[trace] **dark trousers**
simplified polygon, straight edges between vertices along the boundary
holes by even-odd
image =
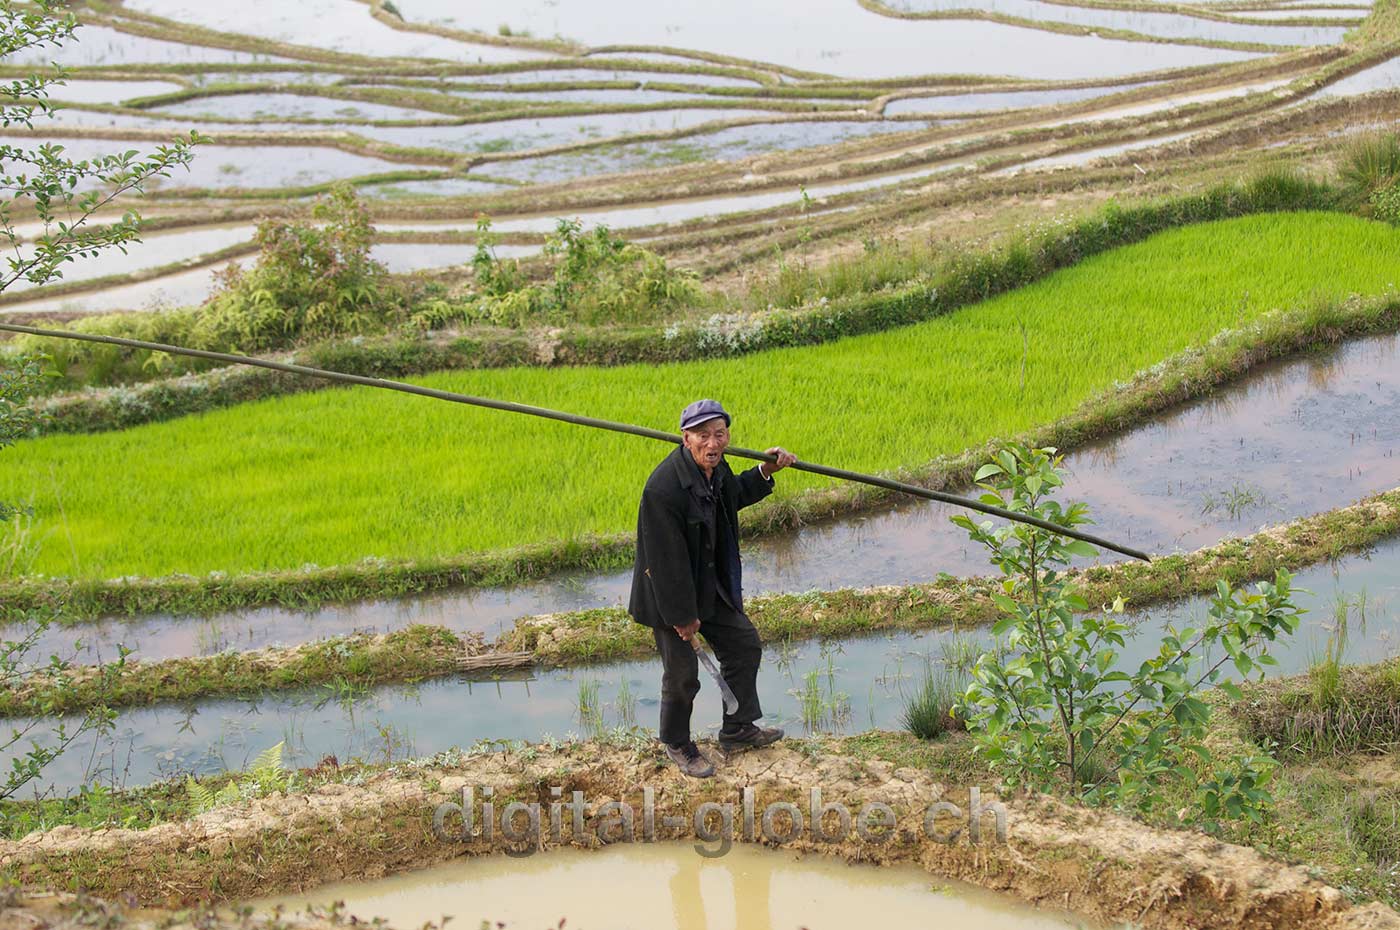
[[[763,716],[755,684],[762,656],[760,636],[748,617],[720,603],[714,617],[701,623],[700,635],[713,650],[723,677],[738,701],[736,713],[724,713],[722,733],[734,733],[745,724],[753,723]],[[694,700],[700,689],[698,658],[692,645],[681,639],[672,626],[653,630],[663,668],[659,734],[662,742],[674,746],[690,742],[690,722]]]

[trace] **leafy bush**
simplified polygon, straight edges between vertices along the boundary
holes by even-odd
[[[1400,225],[1400,176],[1392,178],[1389,184],[1371,194],[1369,204],[1373,217],[1394,224]]]
[[[220,276],[219,289],[203,306],[169,311],[97,315],[72,322],[68,329],[214,351],[247,353],[286,347],[301,341],[381,330],[404,314],[405,291],[391,281],[386,267],[368,257],[373,234],[367,212],[349,185],[340,185],[313,206],[311,225],[266,219],[259,224],[254,239],[260,250],[255,266],[246,271],[235,262]],[[19,343],[21,351],[40,351],[50,356],[51,366],[61,382],[99,384],[207,367],[207,363],[162,353],[82,342],[25,337]]]
[[[260,255],[254,268],[246,272],[235,262],[222,277],[221,288],[203,309],[189,335],[194,347],[234,346],[246,351],[277,347],[303,339],[362,333],[381,328],[401,305],[388,280],[388,268],[368,257],[373,235],[367,210],[349,185],[340,185],[314,206],[312,216],[321,226],[265,220],[259,224],[255,238]]]
[[[476,289],[463,300],[430,300],[414,317],[415,324],[426,330],[457,322],[514,327],[532,324],[560,325],[570,323],[596,324],[656,322],[670,317],[677,309],[701,297],[695,273],[669,268],[662,256],[613,235],[605,225],[585,233],[579,220],[561,219],[543,247],[543,256],[553,265],[550,279],[536,283],[529,281],[516,260],[501,261],[495,254],[496,238],[490,231],[490,220],[483,218],[478,224],[478,245],[472,262]]]
[[[1088,801],[1112,802],[1147,812],[1160,800],[1159,783],[1171,778],[1196,797],[1192,809],[1208,828],[1227,818],[1259,819],[1271,799],[1266,788],[1273,762],[1248,756],[1217,767],[1205,742],[1212,711],[1201,695],[1211,685],[1238,699],[1240,689],[1222,674],[1227,663],[1245,677],[1277,662],[1267,652],[1269,642],[1296,631],[1302,611],[1291,602],[1291,577],[1282,569],[1254,595],[1237,592],[1221,581],[1204,625],[1179,630],[1168,625],[1159,647],[1133,671],[1118,670],[1119,652],[1132,628],[1115,618],[1124,608],[1121,599],[1099,616],[1071,587],[1063,571],[1073,557],[1094,555],[1094,546],[1021,523],[995,525],[960,515],[952,519],[987,549],[1005,579],[993,598],[1003,615],[993,628],[993,636],[1005,636],[1006,654],[986,653],[977,660],[961,707],[981,752],[1009,784],[1041,789],[1067,781],[1072,792]],[[1057,451],[1010,445],[976,473],[984,501],[1067,528],[1090,522],[1086,504],[1062,505],[1050,495],[1064,483]]]

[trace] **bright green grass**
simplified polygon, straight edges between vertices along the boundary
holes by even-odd
[[[37,572],[105,577],[176,572],[234,571],[348,563],[366,556],[421,557],[632,529],[641,482],[668,449],[659,443],[561,424],[359,388],[276,399],[117,433],[43,438],[0,453],[0,500],[32,500],[39,519]],[[1057,418],[1102,389],[1222,330],[1276,308],[1357,292],[1378,292],[1400,278],[1400,229],[1335,214],[1263,215],[1177,230],[1093,259],[1018,292],[913,327],[821,345],[708,362],[601,369],[525,369],[442,374],[420,380],[435,387],[531,403],[672,430],[680,407],[697,396],[719,397],[735,416],[734,443],[756,448],[778,443],[811,460],[865,471],[918,463]],[[827,480],[787,471],[778,480],[785,495]],[[1020,392],[1023,323],[1030,338],[1025,392]]]

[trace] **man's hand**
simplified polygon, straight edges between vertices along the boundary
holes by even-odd
[[[692,642],[693,638],[698,632],[700,628],[700,622],[698,618],[685,626],[677,626],[673,627],[681,638],[687,642]]]
[[[772,463],[763,462],[759,466],[761,475],[766,479],[770,479],[774,473],[792,465],[796,460],[796,456],[780,447],[773,447],[764,451],[768,454],[776,456],[776,462]]]

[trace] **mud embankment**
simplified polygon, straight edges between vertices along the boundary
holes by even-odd
[[[1000,799],[1005,813],[1004,842],[995,828],[997,799],[984,791],[982,829],[976,843],[965,819],[975,786],[946,784],[925,771],[880,758],[862,758],[851,741],[795,743],[726,759],[714,780],[687,781],[645,740],[622,746],[593,743],[527,746],[496,752],[459,753],[325,782],[305,793],[256,799],[144,830],[58,828],[0,845],[0,868],[29,887],[70,887],[78,876],[90,892],[152,907],[226,902],[347,879],[371,879],[460,857],[544,849],[559,845],[600,846],[623,830],[606,824],[607,802],[623,801],[636,813],[652,807],[656,839],[698,839],[694,814],[708,801],[740,811],[745,790],[750,788],[760,815],[782,800],[806,811],[812,788],[820,788],[823,803],[838,802],[853,811],[878,802],[893,811],[893,829],[843,830],[828,816],[825,826],[838,840],[826,843],[808,830],[777,846],[860,861],[916,863],[929,872],[1095,918],[1169,930],[1192,928],[1400,928],[1400,916],[1379,904],[1351,907],[1339,891],[1251,850],[1187,831],[1159,831],[1109,813],[1073,808],[1044,796]],[[500,813],[510,802],[539,803],[546,824],[536,837],[498,825],[490,835],[481,830],[487,793]],[[583,829],[577,832],[571,808],[564,811],[557,839],[547,821],[553,797],[569,803],[575,791],[583,795]],[[451,807],[435,832],[434,813],[443,804],[461,804],[470,791],[476,815],[476,835],[462,839],[460,815]],[[934,830],[925,829],[925,817],[937,802],[949,802],[935,817]],[[781,814],[774,821],[779,838],[792,833]],[[643,815],[632,826],[642,842]],[[744,829],[736,812],[735,835]]]

